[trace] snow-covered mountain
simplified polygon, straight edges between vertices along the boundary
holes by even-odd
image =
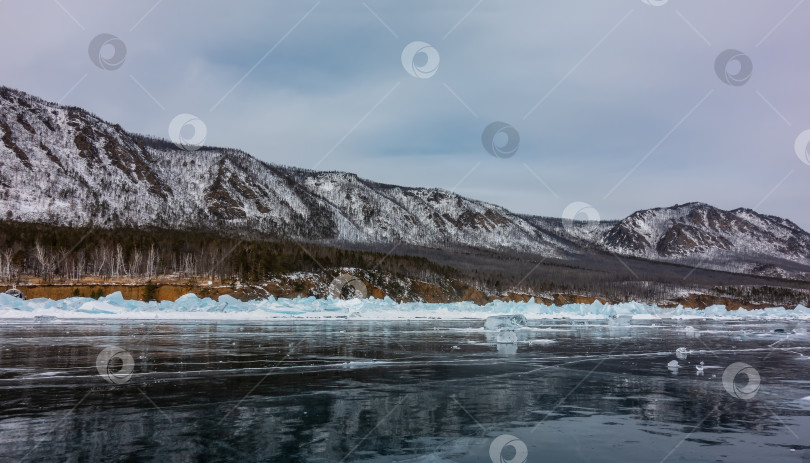
[[[740,208],[730,211],[722,210],[703,203],[691,203],[665,208],[658,208],[639,211],[618,222],[605,233],[600,240],[600,244],[616,253],[653,259],[678,261],[699,259],[709,267],[721,267],[734,260],[739,264],[733,269],[753,273],[783,276],[775,265],[762,263],[763,259],[772,258],[804,264],[810,264],[810,235],[791,221],[778,217],[759,214],[749,209]]]
[[[603,222],[594,227],[565,224],[559,219],[518,215],[498,206],[437,189],[410,188],[376,183],[349,173],[314,171],[268,164],[238,150],[205,147],[195,151],[184,150],[167,141],[132,134],[81,109],[53,104],[16,90],[0,86],[0,212],[9,220],[78,226],[198,229],[359,245],[402,243],[415,246],[448,248],[469,247],[561,257],[604,251],[656,260],[676,261],[723,254],[723,268],[773,274],[772,264],[778,260],[810,265],[810,235],[789,221],[743,209],[727,212],[702,204],[693,204],[638,212],[618,222]]]

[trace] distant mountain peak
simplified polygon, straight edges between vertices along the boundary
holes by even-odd
[[[699,256],[703,257],[736,255],[748,258],[771,257],[805,264],[810,263],[810,235],[790,221],[776,217],[760,214],[750,209],[740,208],[730,211],[723,210],[704,203],[691,203],[677,206],[639,211],[620,221],[610,229],[602,239],[602,244],[617,253],[653,259]]]

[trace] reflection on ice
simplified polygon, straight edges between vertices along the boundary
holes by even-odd
[[[502,355],[516,355],[518,350],[518,345],[515,343],[497,343],[497,352]]]
[[[498,333],[496,342],[499,344],[503,344],[508,343],[513,344],[517,343],[518,338],[514,330],[505,329],[501,329]]]

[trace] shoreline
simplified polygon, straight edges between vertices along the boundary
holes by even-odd
[[[190,320],[204,321],[209,320],[302,320],[482,320],[494,315],[522,315],[529,319],[552,319],[603,322],[610,326],[626,326],[632,321],[685,320],[694,319],[749,320],[810,320],[810,308],[799,306],[794,309],[779,307],[749,310],[744,309],[730,310],[720,304],[699,310],[685,307],[668,308],[637,302],[610,304],[600,302],[551,305],[532,299],[528,301],[494,301],[482,306],[469,302],[434,303],[416,302],[397,302],[389,298],[348,299],[320,299],[313,296],[293,299],[271,297],[259,300],[243,301],[225,294],[215,299],[188,293],[174,301],[148,302],[126,299],[120,291],[100,298],[74,297],[58,300],[43,298],[24,300],[0,293],[0,320],[20,319],[49,321],[59,319],[75,319]]]
[[[27,299],[44,298],[56,301],[72,297],[87,297],[96,299],[120,292],[124,299],[136,301],[175,301],[184,295],[191,293],[203,298],[207,297],[217,299],[222,296],[229,296],[244,302],[265,300],[270,297],[277,299],[289,299],[313,297],[319,300],[326,300],[325,294],[319,294],[315,284],[309,284],[302,287],[283,281],[274,280],[263,284],[236,284],[184,282],[173,280],[158,280],[154,282],[132,281],[91,282],[73,283],[69,282],[55,283],[27,282],[16,285],[0,285],[0,293],[15,287],[23,292]],[[426,287],[418,293],[421,299],[397,298],[402,303],[437,303],[442,304],[471,303],[481,307],[496,302],[527,302],[533,299],[546,305],[589,304],[597,302],[604,304],[621,304],[629,301],[612,301],[602,297],[569,293],[527,294],[509,291],[499,295],[492,295],[473,289],[462,292],[461,297],[434,297],[433,287],[426,283],[418,282]],[[690,292],[671,299],[655,301],[633,301],[665,309],[675,309],[679,307],[698,310],[720,305],[726,306],[728,310],[756,310],[782,306],[788,309],[801,308],[802,304],[789,304],[749,303],[728,297],[695,292]],[[367,295],[378,299],[385,299],[386,292],[372,286]]]

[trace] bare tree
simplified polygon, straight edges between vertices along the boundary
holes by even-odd
[[[38,240],[35,244],[34,254],[40,268],[40,276],[47,280],[51,279],[54,262],[53,261],[55,257],[44,248]]]
[[[83,250],[77,252],[73,260],[74,276],[73,278],[78,281],[82,278],[85,270],[85,263],[86,257]]]
[[[192,276],[196,275],[196,264],[193,253],[186,253],[183,257],[183,273],[187,276]]]
[[[11,280],[11,262],[13,254],[13,250],[10,248],[5,248],[0,256],[0,260],[2,264],[0,266],[0,270],[3,279]]]
[[[117,244],[113,258],[114,263],[113,268],[113,277],[118,277],[125,273],[126,269],[125,268],[123,248],[120,244]]]
[[[129,271],[129,276],[140,276],[140,271],[142,259],[142,254],[140,250],[136,248],[132,253],[130,260]]]
[[[105,266],[108,266],[107,255],[108,257],[108,251],[107,246],[102,244],[97,247],[93,249],[92,263],[93,273],[94,276],[102,276]]]
[[[151,278],[155,276],[156,268],[158,264],[158,255],[155,249],[154,243],[152,244],[148,252],[146,262],[146,274],[147,278]]]

